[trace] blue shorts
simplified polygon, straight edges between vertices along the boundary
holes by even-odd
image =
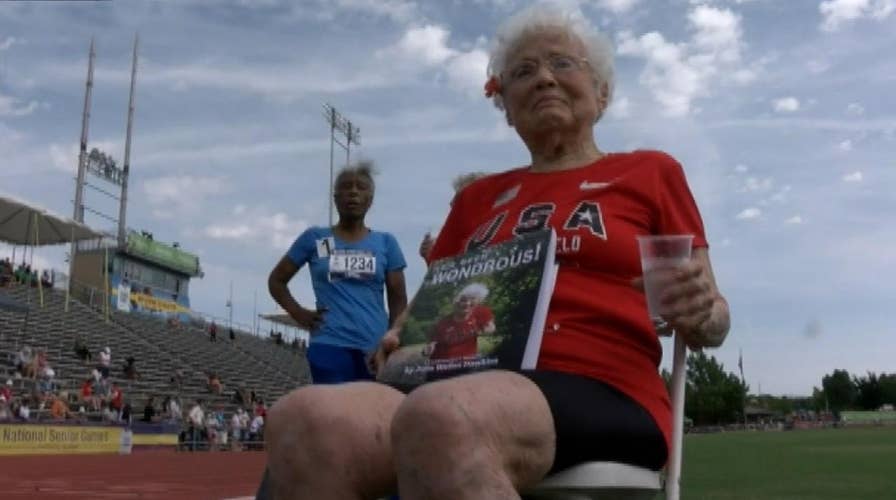
[[[363,350],[312,342],[307,351],[307,357],[312,377],[312,384],[335,384],[347,382],[373,380],[373,376],[370,371],[367,364],[367,355]]]

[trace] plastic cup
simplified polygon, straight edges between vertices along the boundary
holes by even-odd
[[[674,272],[686,265],[690,259],[693,235],[649,235],[647,236],[637,236],[644,282],[644,289],[646,298],[648,313],[658,331],[665,330],[668,325],[661,315],[660,298],[666,287],[670,282]]]

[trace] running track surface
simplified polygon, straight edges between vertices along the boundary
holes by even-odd
[[[200,452],[192,453],[163,450],[138,452],[130,455],[90,455],[0,456],[0,496],[4,499],[71,499],[84,498],[108,500],[116,499],[217,500],[254,496],[266,462],[266,455],[262,452]]]

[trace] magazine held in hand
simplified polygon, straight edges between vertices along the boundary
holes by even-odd
[[[390,355],[378,378],[382,382],[401,388],[411,388],[426,382],[486,369],[534,369],[537,362],[549,304],[553,291],[557,268],[555,261],[556,235],[552,229],[520,236],[505,242],[432,263],[416,296],[399,336],[401,346]]]

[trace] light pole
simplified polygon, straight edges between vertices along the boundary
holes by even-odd
[[[334,169],[334,145],[337,144],[345,150],[346,154],[346,165],[348,165],[350,160],[350,147],[352,143],[358,146],[360,145],[360,130],[349,120],[344,117],[329,103],[325,103],[323,115],[330,126],[330,175],[328,205],[329,224],[334,225],[333,209]],[[344,144],[338,140],[336,136],[337,130],[345,142]]]

